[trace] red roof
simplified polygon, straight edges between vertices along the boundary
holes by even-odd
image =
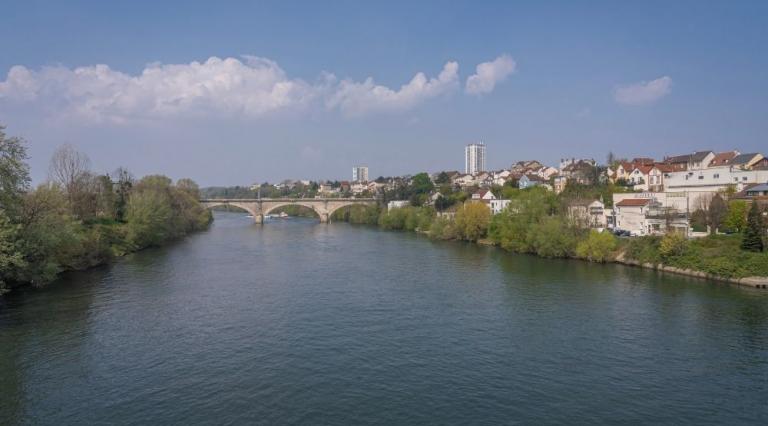
[[[731,151],[729,152],[717,153],[709,165],[710,167],[717,166],[722,166],[727,165],[739,154],[735,151]]]
[[[627,198],[616,203],[616,206],[621,207],[639,207],[647,205],[652,200],[648,199],[633,199]]]
[[[652,170],[654,166],[652,165],[638,165],[634,168],[639,170],[645,175],[646,175]]]

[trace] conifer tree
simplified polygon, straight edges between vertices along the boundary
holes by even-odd
[[[763,251],[764,246],[763,241],[764,228],[762,215],[759,208],[756,200],[753,202],[748,215],[747,226],[742,238],[741,248],[748,251],[759,252]]]

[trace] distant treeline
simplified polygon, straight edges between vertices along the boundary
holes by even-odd
[[[106,262],[117,256],[151,246],[157,246],[195,231],[205,229],[212,220],[211,213],[198,203],[199,188],[191,179],[181,179],[174,184],[169,178],[161,175],[146,176],[137,180],[126,169],[119,169],[112,174],[96,174],[91,172],[87,156],[66,145],[58,149],[51,160],[48,180],[32,189],[27,160],[26,142],[19,138],[5,136],[4,127],[0,126],[0,294],[21,284],[43,285],[51,281],[62,271],[83,269]]]

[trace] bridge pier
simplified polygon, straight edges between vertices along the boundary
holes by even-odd
[[[319,213],[320,223],[330,223],[330,217],[328,213]]]
[[[264,222],[264,215],[260,214],[254,214],[253,216],[255,224],[263,224]]]

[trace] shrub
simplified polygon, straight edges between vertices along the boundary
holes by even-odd
[[[685,249],[687,242],[686,238],[682,233],[676,232],[669,232],[661,240],[659,244],[659,255],[663,260],[667,260],[672,257],[682,255]]]
[[[617,246],[616,239],[610,232],[599,232],[592,229],[586,238],[579,243],[576,248],[576,256],[596,262],[604,262],[612,259],[613,253]]]
[[[486,236],[491,217],[490,210],[486,204],[477,202],[467,202],[457,211],[455,225],[460,237],[468,241],[476,241]]]

